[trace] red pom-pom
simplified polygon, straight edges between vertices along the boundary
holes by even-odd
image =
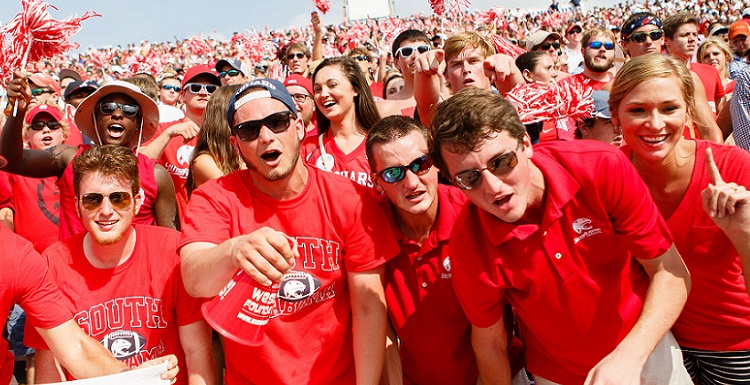
[[[492,41],[498,53],[502,53],[510,56],[516,58],[527,51],[518,46],[507,39],[501,36],[497,35],[492,35]]]
[[[326,14],[331,8],[332,3],[331,0],[314,0],[314,4],[316,8],[322,12],[324,14]]]

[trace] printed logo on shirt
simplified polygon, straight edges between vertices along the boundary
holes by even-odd
[[[450,257],[446,256],[442,263],[444,271],[442,272],[441,273],[441,278],[444,279],[448,279],[452,278],[451,268]]]
[[[190,145],[184,145],[179,147],[176,153],[176,158],[179,164],[183,165],[188,166],[194,150],[194,146]]]
[[[592,224],[592,220],[585,218],[580,218],[573,221],[572,225],[573,229],[579,236],[573,239],[575,244],[582,240],[589,237],[594,235],[601,234],[602,232],[601,228],[594,228]]]
[[[280,284],[278,297],[282,300],[290,302],[297,302],[312,296],[321,286],[320,280],[307,272],[297,271],[292,271],[284,275]]]
[[[132,357],[142,350],[146,345],[146,338],[138,333],[130,330],[119,330],[108,333],[100,342],[100,343],[111,352],[116,359],[121,361]]]

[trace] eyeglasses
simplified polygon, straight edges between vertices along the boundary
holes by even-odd
[[[357,61],[368,61],[369,63],[369,58],[367,56],[363,55],[358,55],[356,56],[352,56],[351,58]]]
[[[627,39],[634,42],[641,43],[646,41],[647,37],[650,37],[652,41],[655,41],[663,38],[663,30],[655,30],[647,33],[645,32],[639,32],[631,34]]]
[[[252,141],[258,138],[261,128],[265,126],[274,133],[280,133],[286,131],[290,125],[290,117],[294,116],[291,111],[282,111],[267,116],[263,119],[247,121],[240,123],[232,128],[233,134],[237,136],[241,141],[248,142]]]
[[[312,96],[306,94],[298,93],[294,93],[296,94],[291,94],[292,97],[296,102],[303,103],[305,102],[307,98],[313,99],[312,98]]]
[[[37,131],[42,130],[43,130],[45,126],[49,128],[51,130],[56,130],[60,128],[61,128],[62,124],[60,122],[56,121],[37,121],[32,123],[31,122],[30,128]]]
[[[106,196],[101,193],[90,193],[84,194],[81,198],[81,203],[84,209],[91,211],[98,209],[102,204],[105,197],[107,197],[113,207],[120,210],[124,210],[130,206],[132,197],[130,193],[123,191],[113,192]]]
[[[227,75],[230,77],[235,77],[241,74],[240,70],[232,69],[231,70],[219,72],[219,76],[222,78],[226,77]]]
[[[34,88],[36,89],[32,89],[31,92],[32,96],[40,96],[41,94],[48,93],[53,93],[53,91],[49,89],[41,88]]]
[[[508,173],[516,167],[518,163],[516,151],[523,146],[520,142],[518,146],[514,151],[499,155],[488,161],[487,166],[481,169],[474,169],[461,172],[455,175],[454,180],[455,184],[460,188],[464,190],[471,190],[478,186],[482,180],[482,174],[484,170],[488,170],[493,174],[498,177]]]
[[[162,88],[163,89],[167,91],[173,90],[173,91],[178,93],[181,91],[181,87],[180,86],[170,85],[163,85]]]
[[[554,42],[550,43],[543,43],[538,46],[543,50],[546,51],[550,49],[550,47],[552,47],[556,50],[560,48],[560,46],[561,46],[559,42]]]
[[[139,110],[139,106],[131,104],[123,104],[111,101],[106,102],[99,103],[99,111],[106,115],[112,115],[119,108],[124,116],[128,117],[132,117],[136,116]]]
[[[615,45],[613,44],[615,43],[609,42],[594,41],[589,43],[589,48],[595,49],[599,50],[602,46],[607,50],[614,50]]]
[[[578,29],[574,29],[570,31],[569,30],[568,34],[578,34],[582,33],[582,31]]]
[[[421,54],[425,53],[431,49],[429,45],[420,45],[415,47],[411,46],[405,46],[400,48],[396,50],[395,55],[397,57],[401,56],[405,59],[410,57],[415,51],[415,50]]]
[[[190,83],[186,85],[186,86],[191,93],[194,94],[198,94],[203,90],[207,91],[206,92],[206,93],[211,94],[217,90],[218,86],[211,84]]]
[[[387,183],[395,183],[403,180],[406,176],[407,169],[417,175],[422,175],[429,171],[433,164],[426,154],[413,160],[412,162],[405,166],[390,167],[385,169],[378,173],[381,179]]]
[[[297,53],[290,53],[286,55],[286,59],[289,60],[295,59],[295,58],[300,60],[304,58],[306,56],[304,53],[300,52],[295,52]]]

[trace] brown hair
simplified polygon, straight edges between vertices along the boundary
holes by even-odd
[[[141,91],[156,102],[158,103],[159,86],[155,79],[149,74],[138,74],[130,78],[121,79],[124,81],[135,85],[140,88]]]
[[[339,56],[341,57],[328,58],[324,60],[318,65],[313,74],[312,79],[313,84],[318,73],[321,69],[330,66],[338,66],[346,76],[358,96],[354,96],[354,104],[356,119],[365,130],[369,130],[380,118],[380,116],[376,106],[370,89],[366,79],[359,66],[353,59],[347,56]],[[320,109],[316,108],[316,115],[319,133],[325,133],[330,127],[330,120],[324,116]]]
[[[679,13],[667,16],[663,21],[663,29],[665,38],[673,39],[674,35],[681,26],[685,24],[693,24],[697,27],[701,26],[698,18],[694,14],[687,12],[679,12]]]
[[[86,174],[97,172],[121,180],[130,182],[133,196],[137,195],[140,189],[140,184],[138,163],[138,159],[132,151],[126,147],[118,145],[97,145],[86,150],[72,160],[73,176],[74,189],[76,196],[80,196],[80,187],[81,181]]]
[[[653,79],[675,77],[681,90],[683,98],[686,103],[688,118],[694,110],[695,101],[694,97],[695,91],[692,77],[689,71],[685,65],[670,57],[657,54],[649,54],[636,57],[626,62],[618,72],[615,78],[610,92],[609,105],[610,110],[613,115],[617,115],[619,106],[626,95],[643,82]]]
[[[488,42],[478,34],[474,32],[460,32],[450,36],[445,42],[444,46],[445,56],[445,60],[446,62],[460,54],[465,48],[479,48],[484,54],[485,58],[492,56],[496,53],[495,48]]]
[[[442,149],[455,153],[467,153],[475,150],[481,142],[497,133],[505,131],[513,138],[522,143],[526,131],[513,105],[498,94],[475,87],[467,87],[439,105],[431,125],[431,134],[428,142],[429,148],[429,155],[433,162],[445,176],[451,179],[441,153]]]
[[[373,125],[367,135],[365,144],[367,157],[371,170],[375,171],[375,164],[372,149],[375,144],[385,144],[393,142],[409,134],[413,131],[418,131],[427,141],[429,137],[428,130],[419,122],[409,117],[398,115],[394,115],[383,118]]]
[[[581,40],[581,45],[583,48],[587,48],[592,39],[601,34],[602,35],[611,40],[612,43],[617,43],[614,33],[609,29],[599,26],[595,26],[584,33]]]
[[[240,156],[230,142],[231,128],[226,119],[226,112],[229,101],[233,94],[242,86],[240,84],[222,86],[210,96],[192,155],[189,165],[189,171],[185,185],[189,198],[196,187],[194,177],[194,161],[199,155],[206,154],[210,155],[224,176],[240,168]]]

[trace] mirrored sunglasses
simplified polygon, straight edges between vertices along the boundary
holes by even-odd
[[[106,102],[99,103],[99,111],[106,115],[112,115],[119,108],[124,116],[128,117],[132,117],[136,116],[139,110],[139,106],[131,104],[124,104],[111,101]]]
[[[407,165],[391,167],[385,169],[378,173],[378,174],[383,181],[387,183],[395,183],[405,179],[407,170],[408,170],[419,176],[424,174],[429,171],[433,164],[426,154],[415,159]]]
[[[180,86],[170,85],[166,85],[166,84],[162,86],[162,90],[163,89],[167,91],[173,90],[173,91],[178,93],[182,90]]]
[[[106,196],[100,193],[90,193],[84,194],[81,198],[81,203],[84,209],[91,211],[98,209],[103,203],[105,196],[109,200],[113,207],[120,210],[126,209],[130,206],[132,198],[130,192],[121,191],[117,192],[113,192]]]
[[[231,69],[231,70],[219,72],[219,76],[222,78],[227,77],[225,76],[234,77],[239,76],[241,72],[240,71],[235,69]]]
[[[41,94],[48,93],[52,94],[54,92],[50,89],[40,88],[35,88],[31,90],[32,97],[33,96],[40,96]]]
[[[607,50],[614,50],[615,46],[613,42],[609,42],[594,41],[589,43],[589,48],[595,49],[599,50],[602,46]]]

